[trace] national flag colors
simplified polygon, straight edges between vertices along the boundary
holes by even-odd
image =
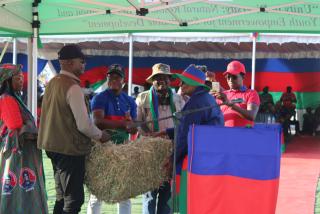
[[[270,91],[274,97],[274,101],[278,101],[281,95],[286,89],[287,86],[292,86],[293,90],[297,97],[297,109],[303,109],[307,107],[316,107],[320,101],[320,83],[318,85],[320,73],[320,63],[318,59],[314,58],[291,59],[269,58],[264,59],[256,59],[255,89],[261,92],[264,86],[269,86]],[[134,57],[133,62],[133,74],[132,79],[134,84],[145,85],[145,80],[151,73],[153,65],[160,62],[170,65],[172,73],[182,73],[184,69],[191,64],[207,65],[209,71],[214,71],[217,79],[224,88],[228,88],[226,80],[222,74],[226,69],[227,64],[234,59],[196,59],[188,58],[166,57]],[[121,56],[96,56],[87,58],[86,73],[93,73],[93,75],[84,74],[81,78],[82,82],[87,79],[92,84],[104,77],[100,75],[97,69],[101,69],[101,72],[106,70],[106,66],[116,63],[122,64],[126,71],[126,76],[125,81],[128,81],[128,58]],[[245,64],[247,73],[244,82],[246,86],[251,86],[251,59],[237,59]],[[58,63],[53,60],[53,64],[57,71],[59,71]],[[175,81],[172,86],[178,86],[179,82]]]
[[[181,165],[177,165],[177,169],[175,189],[174,207],[174,212],[178,212],[181,214],[186,214],[187,212],[187,169],[188,161],[187,155],[183,161],[182,166]]]
[[[274,97],[274,101],[278,101],[287,86],[292,86],[293,91],[296,95],[297,99],[296,105],[297,109],[304,109],[308,107],[316,108],[320,102],[320,86],[319,82],[320,74],[320,62],[318,58],[294,58],[290,59],[274,58],[256,58],[255,88],[258,92],[262,91],[263,87],[269,86],[269,90]],[[180,73],[191,64],[206,65],[210,71],[214,71],[217,79],[223,88],[228,88],[226,80],[222,74],[226,69],[227,64],[234,59],[225,59],[203,58],[203,59],[172,57],[133,57],[133,71],[132,80],[134,84],[145,85],[145,79],[151,74],[153,65],[160,62],[170,65],[172,73]],[[91,87],[95,89],[105,82],[106,74],[108,66],[115,63],[121,64],[125,68],[126,74],[125,81],[128,81],[128,63],[129,61],[127,56],[89,56],[86,60],[86,64],[85,73],[80,77],[82,87],[85,81],[89,81]],[[244,82],[246,86],[251,86],[251,68],[252,58],[246,59],[238,59],[246,66],[246,76]],[[23,54],[18,54],[18,63],[23,64],[23,71],[27,73],[27,55]],[[48,60],[38,59],[38,74],[43,70]],[[7,63],[12,61],[12,53],[6,53],[2,62]],[[60,69],[58,60],[50,60],[57,73],[59,73]],[[178,86],[179,81],[174,81],[172,86]]]
[[[188,162],[187,195],[187,214],[228,214],[232,213],[243,214],[274,214],[276,206],[278,190],[280,169],[281,145],[281,131],[277,125],[265,125],[252,128],[237,128],[206,126],[193,126],[189,131]]]

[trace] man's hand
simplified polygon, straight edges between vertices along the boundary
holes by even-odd
[[[102,131],[102,135],[100,139],[100,142],[103,143],[104,143],[110,140],[111,139],[111,135],[105,131]]]
[[[130,134],[136,134],[138,131],[137,127],[135,125],[134,121],[130,120],[131,121],[125,121],[125,130]]]

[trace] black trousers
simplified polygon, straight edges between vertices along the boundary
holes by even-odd
[[[54,208],[53,214],[76,214],[80,212],[82,204],[84,203],[84,188],[83,186],[85,170],[85,156],[73,156],[56,153],[46,151],[47,155],[51,160],[53,168],[54,174],[56,194],[56,200]]]
[[[171,186],[169,182],[163,182],[163,184],[158,189],[151,192],[151,195],[146,196],[151,198],[146,199],[148,200],[147,207],[147,213],[150,214],[169,214],[171,213],[170,209],[171,210],[168,203],[171,197]],[[157,200],[158,198],[158,202]]]

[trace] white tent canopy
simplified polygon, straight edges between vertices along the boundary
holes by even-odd
[[[248,58],[252,58],[253,65],[252,67],[253,75],[255,69],[254,62],[256,58],[320,58],[320,36],[307,34],[273,34],[267,33],[259,34],[255,44],[252,36],[248,33],[139,33],[129,34],[124,34],[71,35],[55,36],[41,36],[41,41],[44,47],[38,50],[38,57],[50,60],[56,59],[58,50],[64,45],[68,43],[79,43],[86,55],[122,56],[143,57],[164,57],[173,57],[203,59],[204,58],[235,58],[239,59]],[[28,40],[20,37],[17,41],[17,51],[31,55],[24,50],[28,50],[27,45]],[[12,38],[0,38],[0,42],[12,41]],[[132,67],[132,58],[129,57],[129,68]],[[129,78],[132,74],[132,69],[129,69]],[[254,75],[251,84],[254,88]],[[8,48],[10,50],[14,49],[13,45]],[[133,43],[129,42],[131,38]],[[130,44],[133,44],[130,50]],[[131,85],[129,80],[129,89]],[[34,100],[30,105],[34,104]]]
[[[175,33],[135,33],[131,34],[134,42],[144,42],[144,43],[161,41],[162,42],[183,42],[187,43],[194,42],[234,42],[238,43],[243,42],[252,42],[251,34],[245,33],[203,33],[199,32],[195,33],[181,33],[177,32]],[[121,34],[99,34],[77,35],[67,35],[45,36],[40,36],[42,43],[66,43],[95,42],[103,42],[110,41],[128,43],[129,41],[129,34],[125,33]],[[316,34],[288,34],[264,33],[260,33],[258,42],[267,43],[277,43],[279,44],[293,42],[299,43],[314,44],[320,44],[320,35]],[[0,37],[0,42],[10,41],[12,39],[9,37]],[[19,41],[23,43],[27,43],[27,39],[23,38],[19,38]]]
[[[144,57],[148,56],[157,57],[165,56],[170,57],[178,57],[182,58],[186,57],[198,59],[205,58],[252,58],[252,38],[250,34],[246,33],[132,33],[133,47],[133,57]],[[45,48],[39,49],[39,57],[51,60],[57,58],[57,51],[64,45],[68,43],[79,43],[86,54],[90,55],[121,56],[129,56],[129,34],[107,34],[99,35],[72,35],[50,36],[41,36],[41,41]],[[320,35],[296,34],[259,34],[257,42],[256,58],[320,58]],[[18,38],[18,52],[24,52],[26,48],[27,39]],[[0,42],[11,41],[11,38],[0,38]],[[9,51],[13,49],[9,45]]]

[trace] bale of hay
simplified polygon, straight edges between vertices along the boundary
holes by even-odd
[[[95,195],[100,200],[110,203],[120,202],[157,188],[161,185],[162,182],[169,179],[169,173],[163,168],[164,164],[170,156],[172,151],[172,144],[170,140],[161,138],[142,137],[133,142],[117,145],[111,143],[103,144],[98,143],[93,148],[91,152],[86,159],[86,168],[85,183],[91,193]]]

